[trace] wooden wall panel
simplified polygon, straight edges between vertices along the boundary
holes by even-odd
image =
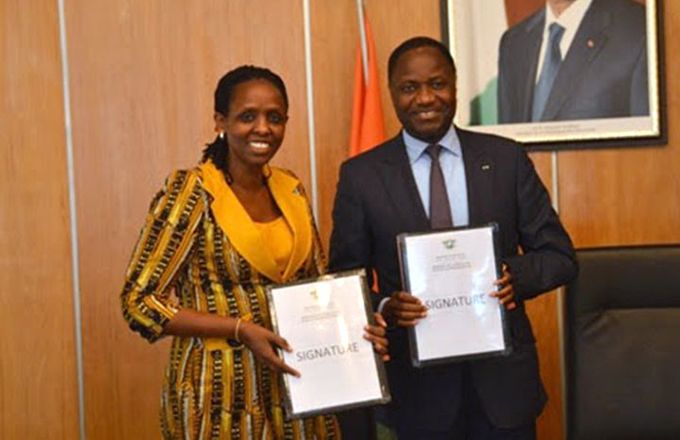
[[[264,64],[281,74],[287,83],[291,105],[287,136],[276,162],[295,170],[305,181],[309,181],[305,92],[302,2],[295,0],[271,2],[264,0],[186,2],[101,0],[67,2],[67,24],[70,48],[74,138],[76,156],[78,207],[83,303],[87,431],[90,438],[156,438],[159,434],[158,414],[160,386],[168,349],[167,340],[152,347],[128,330],[122,318],[118,296],[123,283],[124,270],[152,196],[172,168],[193,166],[198,160],[204,143],[213,139],[212,96],[218,78],[228,70],[244,63]]]
[[[0,0],[0,135],[0,173],[3,183],[0,187],[0,402],[0,439],[72,439],[78,436],[77,396],[69,232],[68,198],[60,49],[56,2],[45,0],[30,2]]]
[[[539,356],[539,362],[540,374],[549,400],[537,421],[537,438],[541,440],[556,440],[562,438],[563,418],[562,381],[561,377],[562,365],[559,329],[557,316],[558,310],[558,291],[553,291],[542,295],[526,303],[526,307],[536,338],[536,345]]]
[[[560,172],[565,177],[560,182],[560,190],[564,204],[563,217],[579,247],[624,245],[629,244],[662,243],[680,242],[680,183],[677,172],[680,165],[680,148],[676,136],[672,136],[668,146],[661,148],[644,148],[628,150],[589,152],[586,161],[584,154],[579,152],[565,153],[560,163]]]

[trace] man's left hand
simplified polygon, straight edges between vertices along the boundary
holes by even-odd
[[[511,274],[508,270],[507,266],[504,264],[502,268],[502,277],[494,282],[498,287],[498,291],[490,293],[490,296],[498,298],[501,304],[505,306],[506,310],[512,310],[516,308],[515,295],[513,285],[512,283],[513,279]]]

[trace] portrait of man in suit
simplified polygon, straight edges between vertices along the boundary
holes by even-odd
[[[649,116],[649,106],[646,24],[645,5],[632,0],[547,0],[545,6],[504,33],[499,45],[497,102],[498,108],[498,122],[502,124],[513,123]]]
[[[546,397],[539,374],[534,335],[525,308],[525,302],[571,280],[577,273],[577,264],[572,242],[551,205],[548,194],[523,146],[509,139],[460,129],[452,123],[457,108],[456,67],[452,56],[442,43],[428,37],[415,37],[400,44],[391,54],[388,64],[388,83],[394,109],[403,129],[387,142],[342,163],[334,206],[329,265],[331,271],[365,268],[372,286],[376,273],[378,290],[372,296],[374,310],[381,310],[388,323],[390,360],[386,365],[392,400],[386,407],[385,422],[403,440],[452,439],[535,439],[535,420],[545,405]],[[413,367],[409,357],[407,329],[427,318],[428,310],[418,298],[404,291],[401,281],[396,236],[401,233],[422,232],[444,228],[487,224],[491,222],[499,224],[499,253],[503,268],[497,291],[488,294],[505,306],[512,350],[509,355],[420,368]],[[366,423],[367,417],[347,417],[342,434],[353,439],[370,438],[370,430],[356,425]]]

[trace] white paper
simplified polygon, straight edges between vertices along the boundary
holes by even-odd
[[[383,396],[376,362],[371,343],[363,339],[364,327],[367,323],[366,313],[362,291],[362,278],[358,275],[335,278],[311,283],[273,288],[272,295],[279,334],[288,340],[294,351],[290,353],[284,353],[284,361],[301,373],[301,377],[286,376],[289,388],[293,414],[381,399]]]
[[[500,351],[505,350],[501,306],[497,298],[488,295],[497,289],[493,282],[497,279],[493,239],[493,227],[457,230],[438,233],[409,236],[404,237],[410,291],[415,296],[419,297],[428,308],[428,316],[417,324],[414,329],[419,361],[429,361],[438,359]]]

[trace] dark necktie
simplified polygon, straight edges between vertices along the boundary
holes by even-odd
[[[549,27],[549,40],[545,47],[545,53],[542,67],[538,82],[535,87],[533,100],[532,113],[532,121],[540,121],[550,94],[552,86],[560,66],[562,60],[562,56],[560,48],[560,44],[565,28],[556,23],[552,23]]]
[[[431,159],[430,186],[430,223],[432,229],[439,229],[453,226],[452,216],[444,179],[439,160],[439,154],[442,147],[434,144],[428,146],[426,150]]]

